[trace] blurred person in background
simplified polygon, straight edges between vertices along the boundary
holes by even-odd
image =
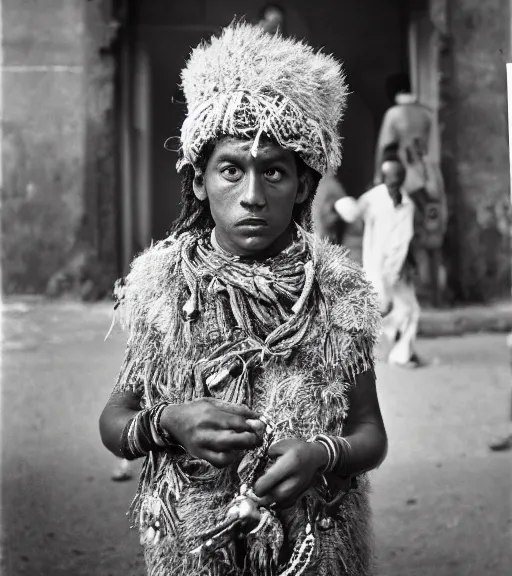
[[[314,232],[322,238],[329,240],[331,243],[341,245],[348,224],[340,217],[334,207],[337,200],[341,199],[347,195],[342,185],[336,175],[328,173],[320,180],[312,207],[312,219]]]
[[[122,458],[117,458],[116,464],[112,472],[111,476],[111,480],[118,482],[127,481],[132,479],[134,474],[134,466],[132,461]]]
[[[351,224],[361,218],[364,223],[363,246],[363,268],[379,297],[380,309],[383,319],[383,344],[387,351],[387,359],[389,363],[405,367],[417,367],[422,363],[415,351],[415,344],[420,312],[420,307],[415,293],[414,278],[416,266],[411,248],[414,234],[414,205],[404,188],[406,170],[400,159],[398,143],[389,143],[383,151],[380,178],[383,182],[366,192],[358,200],[348,197],[338,200],[334,207],[342,219]]]
[[[280,32],[281,34],[285,34],[284,29],[284,10],[279,6],[275,4],[267,4],[261,11],[259,24],[267,33],[273,34]]]
[[[381,169],[384,151],[390,143],[397,143],[399,157],[406,170],[406,175],[403,187],[415,204],[415,240],[414,247],[419,276],[424,284],[431,284],[431,302],[437,306],[440,302],[440,291],[445,282],[445,275],[441,257],[441,253],[447,222],[447,207],[443,181],[438,163],[434,161],[431,145],[431,134],[433,123],[432,111],[418,101],[418,97],[412,92],[408,75],[400,74],[389,78],[387,85],[388,96],[395,102],[384,115],[376,148],[374,185],[382,184],[382,173]]]
[[[510,410],[508,426],[508,433],[501,437],[493,441],[489,444],[489,448],[493,451],[507,451],[512,449],[512,391],[511,389],[510,402]],[[506,341],[509,355],[509,361],[512,369],[512,332],[508,334]]]

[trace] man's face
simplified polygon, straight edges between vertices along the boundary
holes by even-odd
[[[405,180],[405,171],[401,163],[393,161],[388,161],[383,163],[382,167],[383,181],[388,188],[393,191],[400,190]]]
[[[270,33],[275,33],[279,28],[283,24],[284,16],[281,10],[276,7],[268,7],[264,13],[264,18],[262,23],[265,30]]]
[[[218,143],[208,161],[202,183],[194,181],[194,192],[200,200],[208,199],[211,213],[216,225],[216,239],[222,247],[231,253],[239,256],[262,257],[274,254],[285,248],[291,240],[291,222],[294,205],[307,199],[308,190],[301,190],[294,154],[271,142],[260,142],[255,158],[251,154],[252,141],[227,138]]]

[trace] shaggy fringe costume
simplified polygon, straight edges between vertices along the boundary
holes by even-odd
[[[299,230],[297,240],[286,252],[264,262],[252,264],[235,260],[229,270],[224,255],[212,248],[208,238],[189,233],[160,242],[136,259],[125,284],[117,289],[122,321],[129,331],[127,352],[115,391],[135,391],[147,408],[162,400],[179,403],[206,396],[248,404],[277,422],[274,441],[289,437],[308,439],[317,432],[343,436],[343,425],[348,409],[348,393],[359,373],[373,368],[372,352],[380,320],[373,294],[358,267],[340,249]],[[205,556],[189,554],[201,543],[200,533],[222,523],[241,482],[236,465],[220,471],[177,448],[150,453],[145,462],[137,493],[132,506],[132,519],[140,527],[149,576],[197,576],[274,575],[292,559],[294,544],[303,542],[309,518],[313,531],[311,557],[305,572],[282,571],[287,574],[366,576],[371,573],[371,533],[367,477],[360,476],[357,489],[350,491],[338,508],[328,509],[322,505],[338,493],[337,480],[330,477],[328,496],[321,477],[296,507],[276,514],[269,527],[242,543],[248,549],[245,569],[238,558],[240,542],[228,541],[225,546]],[[224,370],[234,362],[240,364],[241,370]]]
[[[371,574],[371,535],[367,477],[361,475],[354,490],[335,475],[320,474],[301,500],[285,511],[259,509],[263,523],[246,535],[234,530],[229,517],[237,503],[250,504],[245,496],[269,464],[266,450],[272,442],[288,437],[308,440],[319,433],[343,436],[350,392],[359,373],[373,369],[373,351],[380,319],[374,296],[360,269],[347,258],[341,248],[329,245],[296,226],[294,242],[278,256],[259,263],[224,253],[208,229],[198,228],[199,216],[185,217],[169,238],[156,244],[135,260],[125,283],[118,283],[116,290],[121,316],[129,334],[126,356],[114,392],[133,391],[146,409],[164,401],[179,404],[206,396],[246,405],[264,414],[267,425],[262,448],[247,452],[239,463],[220,470],[188,454],[179,445],[148,453],[131,510],[133,523],[139,527],[149,576],[367,576]],[[180,169],[186,167],[185,176],[201,174],[208,147],[226,135],[255,141],[251,151],[255,157],[262,136],[299,155],[307,166],[321,174],[340,165],[341,149],[337,128],[345,104],[346,88],[340,66],[332,57],[318,53],[303,43],[237,23],[193,52],[182,77],[189,114],[182,128]]]

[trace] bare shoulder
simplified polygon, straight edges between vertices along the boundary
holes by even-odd
[[[396,105],[394,105],[387,109],[383,117],[382,124],[383,126],[392,124],[399,118],[401,114],[400,107]]]

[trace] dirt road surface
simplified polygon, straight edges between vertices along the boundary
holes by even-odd
[[[97,421],[107,399],[122,358],[125,338],[117,329],[107,342],[102,341],[112,318],[106,305],[87,306],[75,303],[8,302],[3,312],[2,401],[2,544],[1,573],[5,576],[136,576],[144,574],[137,533],[129,530],[125,514],[135,489],[135,480],[121,484],[110,481],[113,459],[100,443]],[[420,351],[435,363],[419,371],[403,371],[383,365],[378,366],[379,395],[390,441],[389,455],[381,468],[373,473],[373,500],[379,576],[504,576],[512,574],[512,457],[510,453],[490,453],[486,444],[492,437],[505,430],[512,386],[504,335],[479,335],[420,341]]]

